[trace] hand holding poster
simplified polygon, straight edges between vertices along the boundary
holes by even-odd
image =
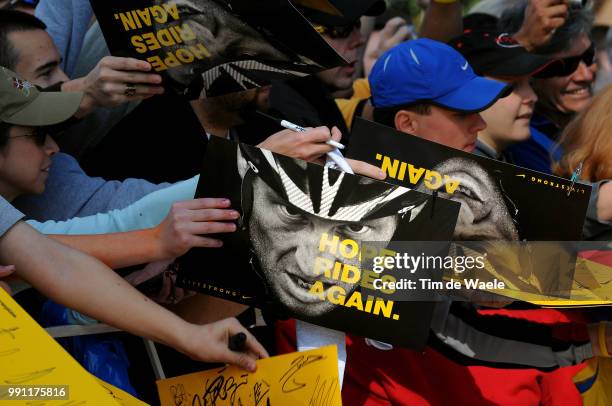
[[[346,63],[288,0],[136,0],[127,2],[123,0],[90,0],[113,56],[129,56],[148,61],[156,73],[162,73],[175,89],[190,98],[210,97],[248,89],[268,84],[274,79],[302,76]],[[319,1],[319,7],[327,9],[329,5]]]
[[[194,249],[181,259],[178,283],[187,288],[231,300],[264,308],[280,317],[295,317],[316,324],[409,347],[422,348],[428,334],[432,303],[397,300],[391,291],[375,289],[372,282],[379,277],[372,270],[361,267],[362,260],[387,251],[389,242],[404,240],[428,240],[449,241],[454,228],[459,207],[456,203],[440,198],[433,205],[430,197],[423,193],[293,159],[243,144],[237,144],[213,137],[207,149],[197,193],[197,197],[229,197],[234,208],[242,213],[239,232],[217,236],[223,241],[223,247],[214,249]]]

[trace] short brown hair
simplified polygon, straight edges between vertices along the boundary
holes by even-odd
[[[2,9],[0,12],[0,65],[13,70],[18,61],[18,54],[19,50],[15,49],[7,37],[13,32],[37,30],[46,30],[46,25],[40,19],[27,13],[16,10],[6,10]]]
[[[427,103],[417,103],[408,105],[391,107],[385,108],[374,108],[373,113],[373,117],[376,122],[380,124],[395,128],[395,117],[399,111],[405,110],[413,112],[420,115],[431,115],[431,104]]]

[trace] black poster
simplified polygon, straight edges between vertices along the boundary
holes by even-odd
[[[453,239],[473,241],[483,240],[536,241],[582,241],[582,231],[592,187],[576,183],[570,191],[571,181],[462,151],[413,136],[379,124],[360,119],[355,122],[347,156],[367,162],[382,168],[388,175],[388,182],[430,193],[436,190],[440,196],[455,200],[463,205]]]
[[[230,300],[262,308],[278,317],[294,317],[319,325],[415,349],[424,348],[428,334],[433,304],[393,292],[384,293],[371,285],[380,276],[361,265],[370,257],[382,255],[397,241],[416,241],[431,240],[444,242],[446,248],[454,230],[459,208],[457,203],[439,197],[433,206],[431,196],[413,190],[297,160],[244,144],[239,144],[213,137],[208,145],[196,197],[227,197],[242,215],[238,232],[214,236],[223,240],[223,247],[212,249],[193,249],[179,261],[179,285]]]
[[[90,0],[112,54],[118,56],[129,56],[150,62],[154,71],[163,75],[168,85],[187,97],[193,99],[217,96],[269,84],[272,80],[303,76],[346,63],[288,0]],[[326,1],[315,1],[316,5],[324,8]]]
[[[570,242],[582,240],[582,230],[591,193],[590,186],[531,170],[448,147],[365,120],[357,120],[353,128],[348,156],[380,167],[388,174],[387,181],[394,184],[412,188],[461,203],[461,208],[453,238],[455,242],[451,251],[456,255],[482,256],[487,262],[480,270],[444,275],[445,279],[494,283],[494,287],[486,287],[492,292],[520,300],[535,301],[547,298],[569,298],[575,278],[576,251]],[[468,295],[468,300],[478,300]]]

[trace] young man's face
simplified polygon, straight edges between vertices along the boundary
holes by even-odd
[[[51,38],[46,31],[38,29],[24,31],[16,31],[9,34],[8,39],[18,55],[17,62],[13,68],[18,75],[34,84],[44,88],[69,79],[60,67],[61,57],[56,47]]]
[[[537,97],[529,83],[529,77],[526,77],[510,82],[513,86],[513,90],[511,94],[498,100],[489,108],[480,114],[487,124],[486,129],[480,133],[479,137],[481,137],[486,144],[497,149],[501,152],[507,146],[514,143],[526,140],[530,137],[530,129],[529,124]]]
[[[537,92],[541,102],[550,108],[564,114],[573,114],[583,111],[590,103],[593,96],[593,91],[592,87],[596,78],[597,64],[593,63],[587,66],[584,62],[580,62],[579,66],[572,74],[568,76],[534,80],[534,88]],[[570,50],[556,56],[561,59],[564,58],[580,56],[590,47],[591,43],[590,39],[584,34],[574,41]]]
[[[318,73],[317,76],[326,86],[333,90],[343,90],[350,89],[353,84],[359,48],[364,44],[364,40],[360,30],[356,26],[347,38],[333,38],[326,34],[322,35],[325,40],[350,64],[345,66],[341,66]]]
[[[335,256],[329,253],[319,251],[320,237],[326,232],[331,239],[335,234],[340,240],[349,239],[357,241],[390,241],[399,223],[399,216],[390,216],[359,223],[360,224],[327,220],[301,212],[289,206],[265,183],[257,177],[253,185],[253,199],[251,216],[249,222],[249,233],[266,283],[278,301],[292,311],[307,316],[318,316],[330,311],[335,305],[327,301],[322,301],[316,296],[308,292],[316,280],[322,281],[325,289],[324,296],[327,297],[328,289],[334,286],[342,287],[348,296],[354,289],[355,285],[314,274],[316,258],[320,256],[333,261],[360,267],[359,258],[347,259],[338,254]]]
[[[38,129],[33,127],[12,126],[9,131],[7,144],[0,151],[0,194],[9,201],[23,194],[39,194],[44,192],[51,164],[51,156],[60,150],[54,140],[49,136],[43,137],[35,134]]]
[[[486,123],[478,113],[464,114],[435,106],[431,106],[431,114],[412,114],[414,128],[397,128],[398,130],[410,133],[419,137],[457,149],[472,153],[474,149],[478,133],[486,128]]]

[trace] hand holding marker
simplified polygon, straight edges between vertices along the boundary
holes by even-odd
[[[247,337],[246,334],[241,332],[236,334],[229,337],[228,348],[232,351],[238,352],[242,352],[245,350],[246,346],[246,341]]]
[[[327,153],[327,159],[326,166],[336,166],[345,172],[352,174],[354,173],[352,169],[339,150],[344,149],[344,145],[333,140],[329,140],[325,143],[336,148],[334,150]],[[297,132],[304,132],[307,130],[300,126],[285,120],[281,120],[259,111],[257,111],[258,114],[266,118],[277,122],[282,127]]]

